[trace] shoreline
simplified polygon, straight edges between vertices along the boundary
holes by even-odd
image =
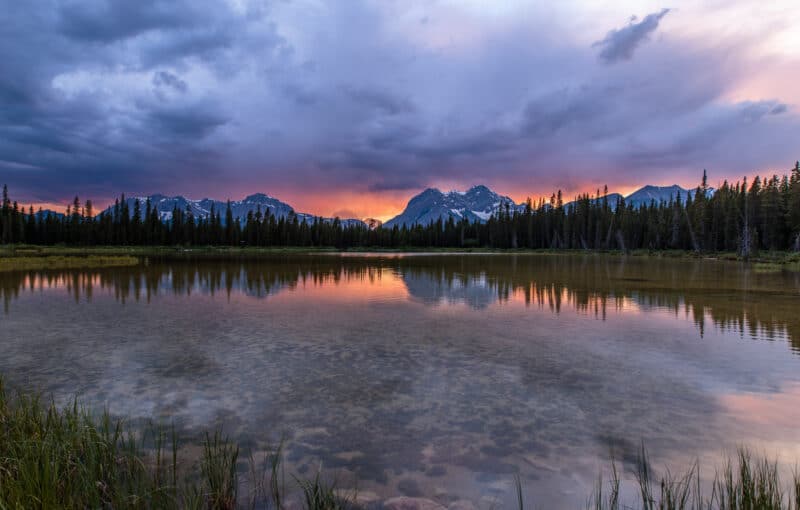
[[[619,250],[584,249],[540,249],[512,248],[416,247],[412,246],[395,248],[365,247],[342,249],[331,247],[252,247],[248,246],[234,247],[219,245],[192,246],[140,245],[104,245],[82,246],[56,245],[0,245],[0,258],[17,257],[35,257],[55,255],[68,256],[103,255],[120,255],[143,256],[168,254],[172,255],[183,254],[253,255],[262,254],[368,254],[375,253],[402,254],[406,253],[437,254],[528,254],[573,255],[610,255],[642,257],[708,259],[733,260],[745,261],[737,252],[699,252],[683,250],[651,250],[641,249],[625,251]],[[750,257],[749,261],[756,262],[800,261],[800,252],[788,251],[763,251],[758,254]]]
[[[697,252],[677,250],[636,250],[625,252],[618,250],[511,249],[467,248],[423,248],[413,247],[392,249],[380,248],[362,248],[342,250],[334,248],[282,247],[244,247],[210,246],[183,247],[177,246],[62,246],[6,245],[0,247],[0,272],[38,270],[79,269],[132,266],[145,262],[150,258],[172,261],[203,259],[237,261],[291,255],[305,256],[322,255],[349,257],[390,256],[480,256],[496,255],[585,257],[590,256],[629,257],[641,259],[672,259],[738,262],[752,265],[755,270],[761,272],[800,271],[800,252],[781,251],[763,252],[746,260],[736,253],[728,252]]]

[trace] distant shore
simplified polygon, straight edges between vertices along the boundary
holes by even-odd
[[[533,255],[585,256],[589,255],[626,256],[642,258],[698,259],[746,262],[736,252],[699,252],[676,250],[634,250],[626,252],[615,250],[576,250],[465,248],[435,248],[409,247],[393,249],[381,248],[358,248],[343,250],[334,248],[280,247],[176,246],[68,246],[6,245],[0,247],[0,272],[23,270],[71,269],[132,266],[151,258],[167,261],[195,259],[211,259],[230,260],[253,259],[277,255],[307,255],[322,254],[339,255],[378,254],[395,255],[399,254],[476,255],[494,255],[498,254]],[[784,251],[764,251],[747,259],[759,271],[800,270],[800,253]]]

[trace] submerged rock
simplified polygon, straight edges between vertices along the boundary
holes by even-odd
[[[384,507],[387,510],[447,510],[447,508],[436,502],[425,498],[405,497],[397,497],[384,501]]]
[[[448,505],[448,510],[477,510],[477,508],[471,501],[465,500],[458,500]]]
[[[401,479],[398,483],[398,488],[399,492],[405,496],[410,497],[418,497],[423,495],[422,490],[421,490],[417,481],[411,478]]]

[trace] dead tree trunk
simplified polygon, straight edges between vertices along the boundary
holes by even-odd
[[[744,199],[744,214],[743,231],[741,237],[740,255],[743,259],[748,260],[752,251],[752,237],[751,230],[749,226],[749,218],[747,194],[745,192]]]
[[[611,243],[612,234],[614,225],[614,217],[612,216],[605,242],[605,248],[607,249],[610,247]]]
[[[690,238],[693,248],[695,252],[699,252],[700,250],[699,246],[697,242],[691,222],[685,207],[683,210],[687,225]]]
[[[625,253],[627,253],[627,249],[625,243],[624,238],[620,230],[616,230],[616,238],[619,246],[621,250]]]

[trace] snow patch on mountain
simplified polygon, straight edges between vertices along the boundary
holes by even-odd
[[[170,197],[158,194],[148,196],[127,198],[126,201],[130,214],[134,214],[135,204],[138,200],[142,217],[145,213],[146,205],[148,198],[151,206],[157,210],[161,221],[168,222],[172,220],[173,210],[188,211],[196,218],[208,219],[213,211],[214,215],[219,215],[222,223],[226,221],[227,202],[208,198],[197,200],[188,199],[182,196]],[[255,193],[241,200],[229,201],[233,219],[243,223],[246,219],[249,212],[255,214],[260,211],[262,215],[270,214],[278,219],[296,216],[300,222],[313,223],[318,217],[310,214],[296,212],[293,207],[271,196],[261,193]],[[357,219],[339,219],[340,224],[345,227],[356,226],[365,226],[365,223]],[[115,206],[111,206],[102,212],[111,215]],[[322,221],[329,222],[334,222],[335,218],[321,217]]]
[[[440,219],[447,222],[451,217],[456,223],[464,219],[470,222],[486,222],[491,217],[498,214],[501,210],[507,206],[511,212],[524,210],[524,205],[514,203],[512,199],[506,196],[502,196],[482,185],[477,185],[465,191],[455,191],[443,192],[434,188],[429,188],[411,199],[403,212],[385,223],[384,227],[423,225],[427,225]]]
[[[426,226],[440,219],[445,222],[452,218],[456,223],[464,219],[470,222],[479,222],[484,223],[508,206],[510,212],[523,212],[526,204],[515,204],[511,198],[500,195],[483,185],[477,185],[466,191],[455,191],[443,192],[434,188],[428,188],[411,199],[402,213],[385,223],[384,227],[421,225]],[[696,190],[687,190],[677,185],[667,186],[659,186],[647,185],[625,197],[618,193],[610,193],[603,197],[594,197],[590,199],[592,203],[606,199],[611,210],[615,210],[618,204],[622,202],[635,208],[647,206],[652,202],[660,203],[678,199],[685,202],[688,196],[694,197]],[[576,205],[575,200],[564,204],[565,211],[569,213]],[[710,188],[706,191],[707,196],[713,195],[714,189]],[[550,203],[544,205],[544,209],[550,209]]]
[[[679,199],[684,203],[690,195],[694,197],[698,191],[697,189],[689,190],[683,188],[675,184],[668,186],[662,186],[646,185],[624,198],[626,205],[632,205],[635,209],[644,206],[649,206],[653,201],[657,204],[664,202],[668,203]],[[711,196],[715,192],[714,188],[708,188],[706,192],[706,196]]]

